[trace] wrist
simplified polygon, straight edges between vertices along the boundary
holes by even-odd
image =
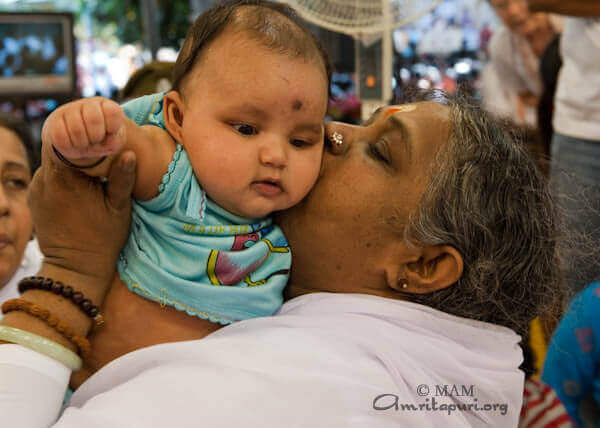
[[[89,333],[93,323],[92,319],[78,306],[72,301],[59,294],[39,289],[29,289],[22,294],[23,299],[44,308],[57,317],[77,335],[84,337]],[[37,275],[42,276],[61,282],[79,291],[95,305],[99,307],[102,303],[107,290],[110,285],[110,280],[67,269],[45,261]],[[63,337],[60,333],[43,321],[23,311],[12,311],[5,314],[1,324],[28,331],[52,340],[72,350],[76,348],[73,343]]]
[[[112,264],[111,268],[103,271],[110,274],[95,275],[87,271],[72,269],[54,261],[45,259],[42,265],[36,276],[46,277],[70,286],[81,292],[97,306],[100,307],[108,290],[115,272],[114,268],[115,264]],[[27,292],[28,293],[35,291],[35,289]]]

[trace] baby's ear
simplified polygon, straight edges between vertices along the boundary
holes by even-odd
[[[165,127],[171,136],[178,142],[182,142],[182,126],[183,122],[185,105],[179,93],[173,90],[165,94],[163,101],[163,115]]]

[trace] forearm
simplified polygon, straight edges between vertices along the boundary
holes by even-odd
[[[70,327],[77,335],[85,337],[88,333],[92,325],[92,320],[77,306],[70,300],[50,292],[41,290],[30,290],[23,293],[23,298],[42,307],[59,318],[64,323]],[[65,269],[45,261],[38,275],[50,278],[71,286],[76,290],[82,292],[84,296],[92,301],[94,305],[100,307],[110,284],[110,279],[93,277],[85,274]],[[21,311],[14,311],[6,313],[0,324],[28,331],[47,338],[77,352],[76,346],[57,331],[40,319]]]
[[[567,1],[563,0],[528,0],[529,9],[533,12],[546,12],[579,17],[600,17],[600,2],[597,0],[571,0]]]
[[[0,396],[4,397],[0,402],[0,412],[5,420],[10,421],[11,427],[47,427],[56,419],[59,413],[71,372],[67,367],[57,361],[29,349],[0,341]],[[48,291],[36,290],[28,290],[23,293],[23,298],[51,312],[72,329],[77,335],[86,336],[93,322],[82,310],[71,301]],[[73,271],[45,262],[38,274],[71,286],[97,305],[101,305],[110,283],[104,278],[99,278]],[[49,339],[77,353],[76,346],[43,321],[20,310],[6,313],[0,324],[30,332]]]

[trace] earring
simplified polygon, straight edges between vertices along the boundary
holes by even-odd
[[[408,285],[408,281],[406,279],[402,279],[398,281],[401,283],[401,288],[403,289],[407,289],[409,284]]]
[[[334,141],[337,146],[341,146],[343,143],[343,136],[339,133],[337,131],[332,134],[332,140]]]

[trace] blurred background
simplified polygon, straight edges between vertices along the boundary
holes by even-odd
[[[38,139],[42,122],[48,114],[65,100],[99,95],[121,101],[145,93],[168,89],[170,84],[170,65],[175,59],[189,25],[196,16],[212,4],[213,0],[0,0],[0,109],[25,117]],[[379,0],[324,1],[306,0],[299,2],[287,1],[295,6],[304,5],[301,11],[330,52],[335,68],[328,118],[357,123],[379,105],[400,98],[408,88],[440,88],[454,93],[458,87],[483,101],[487,108],[514,119],[515,123],[537,128],[537,106],[542,90],[535,84],[532,91],[507,76],[507,71],[492,61],[493,40],[506,30],[506,18],[495,4],[507,0],[430,0],[426,1],[388,0],[399,12],[387,11],[391,17],[386,28],[381,22],[369,31],[359,27],[327,25],[327,17],[319,21],[320,5],[327,5],[328,14],[339,14],[341,19],[352,3],[385,4]],[[513,56],[510,52],[498,52],[497,58]],[[506,77],[506,83],[499,78],[501,74]]]
[[[174,62],[190,22],[211,4],[212,0],[0,0],[0,11],[6,15],[0,18],[0,97],[2,110],[17,111],[37,127],[49,112],[66,99],[99,95],[117,99],[133,73],[153,61]],[[465,84],[477,97],[481,95],[482,71],[489,60],[488,43],[501,21],[485,0],[444,0],[430,12],[404,26],[393,30],[392,56],[393,62],[392,80],[382,83],[376,69],[364,76],[361,82],[357,81],[356,44],[365,50],[364,55],[381,51],[381,40],[357,40],[351,36],[317,26],[313,29],[325,43],[333,59],[336,71],[332,91],[335,97],[330,106],[330,116],[338,120],[359,121],[361,116],[360,83],[367,90],[381,85],[388,86],[397,94],[411,84],[422,88],[437,87],[452,91],[460,84]],[[38,15],[46,12],[68,12],[73,20],[61,20],[51,15]],[[37,84],[24,76],[44,76]]]

